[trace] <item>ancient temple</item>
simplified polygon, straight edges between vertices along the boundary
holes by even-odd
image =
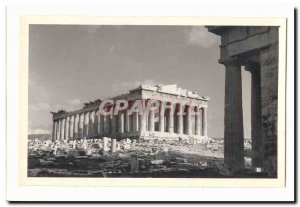
[[[85,138],[89,139],[106,137],[110,137],[116,139],[130,138],[139,139],[185,139],[192,138],[199,139],[207,137],[207,110],[209,99],[208,97],[200,96],[195,92],[190,91],[181,88],[175,85],[160,85],[154,86],[142,85],[124,94],[110,98],[111,102],[105,105],[105,110],[109,111],[117,106],[114,101],[120,100],[124,100],[128,102],[128,107],[117,112],[118,114],[103,115],[99,110],[102,104],[107,101],[99,99],[88,103],[84,103],[83,108],[75,111],[69,111],[61,110],[57,112],[51,112],[53,116],[53,123],[52,140],[69,140]],[[160,107],[156,110],[151,110],[145,113],[141,114],[137,112],[129,113],[138,99],[141,103],[145,105],[150,101],[156,100],[160,102]]]

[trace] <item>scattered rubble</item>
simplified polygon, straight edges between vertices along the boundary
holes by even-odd
[[[170,140],[146,140],[139,142],[135,140],[126,139],[118,140],[105,137],[102,139],[85,139],[66,141],[54,141],[56,142],[47,141],[41,142],[37,140],[28,142],[28,176],[67,177],[171,177],[216,177],[221,176],[221,172],[224,171],[223,160],[223,141],[216,141],[212,139],[208,139],[204,141],[192,140],[182,140],[178,141]],[[245,159],[246,164],[250,162],[249,159]]]

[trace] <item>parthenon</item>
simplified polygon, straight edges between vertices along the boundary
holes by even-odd
[[[84,104],[84,108],[74,111],[69,111],[61,110],[57,112],[51,112],[53,115],[53,123],[52,140],[70,140],[86,138],[89,139],[101,138],[107,136],[116,139],[130,138],[141,139],[161,138],[166,139],[192,138],[199,139],[207,137],[207,110],[209,97],[200,96],[195,92],[180,88],[175,84],[171,85],[160,85],[154,86],[142,85],[123,94],[110,98],[110,100],[124,100],[128,101],[129,105],[128,109],[120,110],[118,114],[102,115],[99,111],[99,107],[105,100],[98,99]],[[162,103],[158,111],[151,110],[145,114],[140,114],[136,112],[130,115],[128,112],[136,100],[141,100],[144,104],[151,100],[156,100]],[[115,107],[115,104],[109,104],[104,107],[109,110]],[[192,110],[199,113],[192,114]]]

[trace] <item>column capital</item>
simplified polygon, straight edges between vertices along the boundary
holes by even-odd
[[[236,65],[240,66],[244,64],[244,59],[240,57],[237,56],[233,56],[235,57],[231,57],[226,59],[219,59],[219,63],[225,65],[223,66],[227,67],[231,65]]]

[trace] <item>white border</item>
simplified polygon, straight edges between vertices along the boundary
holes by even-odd
[[[10,34],[15,34],[8,38],[8,47],[7,51],[8,57],[7,67],[10,69],[7,71],[8,101],[7,110],[10,115],[7,119],[8,128],[7,135],[7,142],[8,146],[7,151],[8,160],[7,189],[7,198],[10,200],[99,200],[238,200],[281,200],[284,198],[291,201],[293,197],[293,131],[288,130],[287,153],[287,188],[263,189],[217,189],[211,188],[207,189],[195,188],[138,188],[84,187],[43,187],[39,186],[31,187],[17,185],[17,155],[18,151],[16,145],[18,136],[17,131],[13,129],[18,121],[18,113],[10,113],[10,111],[18,112],[18,80],[16,74],[18,74],[18,63],[19,35],[19,17],[25,15],[36,15],[40,14],[51,15],[63,15],[70,14],[112,16],[161,16],[162,14],[166,16],[214,16],[275,17],[288,17],[288,54],[293,54],[293,12],[291,7],[281,7],[277,9],[268,10],[264,7],[248,7],[245,9],[234,7],[234,13],[230,12],[229,6],[221,6],[217,8],[211,5],[210,7],[199,5],[179,6],[175,6],[171,9],[165,4],[149,4],[145,7],[136,7],[132,8],[132,4],[128,4],[120,6],[113,12],[109,9],[111,5],[106,3],[88,8],[84,5],[79,5],[75,7],[68,5],[59,8],[50,6],[36,7],[24,7],[18,6],[8,8],[7,29]],[[288,92],[287,96],[293,100],[293,83],[293,55],[288,55]],[[293,117],[288,117],[287,124],[289,127],[293,126]],[[289,116],[293,111],[293,107],[287,107]],[[288,106],[294,105],[289,101]],[[129,13],[127,9],[131,8]]]

